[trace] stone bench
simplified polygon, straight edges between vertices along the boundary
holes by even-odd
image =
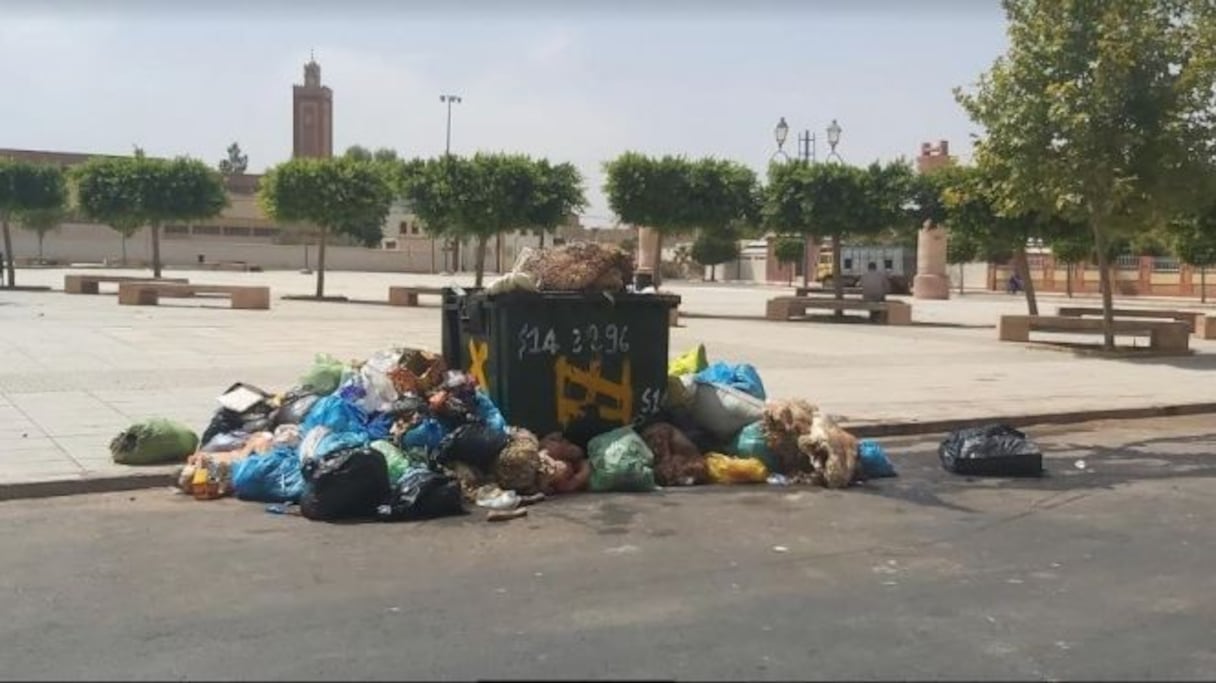
[[[229,298],[233,309],[267,310],[270,306],[270,288],[265,286],[196,285],[184,284],[126,282],[119,284],[119,305],[157,305],[161,296],[189,296],[197,294],[210,294],[223,296]]]
[[[822,297],[786,297],[770,298],[766,307],[766,316],[768,320],[786,321],[795,316],[805,315],[807,309],[822,309],[840,311],[864,311],[879,314],[877,323],[892,325],[911,325],[911,305],[897,301],[872,302],[854,298],[838,299]]]
[[[834,296],[834,290],[830,287],[822,287],[824,288],[799,286],[795,288],[795,297]],[[864,292],[860,287],[846,287],[842,290],[844,295],[860,295]]]
[[[1117,308],[1112,310],[1114,318],[1142,318],[1171,320],[1184,323],[1188,325],[1190,332],[1203,339],[1212,339],[1215,335],[1209,335],[1207,317],[1204,313],[1171,309],[1129,309]],[[1058,307],[1057,316],[1070,317],[1095,317],[1100,318],[1103,314],[1102,307]],[[1215,328],[1210,332],[1216,332]]]
[[[1002,315],[998,327],[998,336],[1001,341],[1030,342],[1029,336],[1031,331],[1062,333],[1103,335],[1103,323],[1101,319],[1077,317],[1053,316]],[[1151,349],[1170,352],[1185,352],[1189,350],[1189,325],[1183,322],[1154,320],[1134,320],[1118,319],[1113,321],[1115,335],[1138,336],[1149,336]]]
[[[185,278],[155,278],[124,276],[69,274],[64,276],[64,292],[70,294],[100,294],[100,283],[111,283],[115,284],[130,283],[166,283],[185,284],[189,281]]]
[[[446,288],[442,287],[416,286],[394,286],[389,288],[388,301],[391,306],[403,306],[414,307],[418,306],[418,299],[419,295],[425,295],[442,296]]]

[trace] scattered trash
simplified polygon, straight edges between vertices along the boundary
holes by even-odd
[[[526,516],[528,513],[528,508],[518,508],[510,510],[496,510],[488,513],[486,517],[487,521],[492,522],[506,521]]]
[[[1086,470],[1086,461],[1082,459],[1077,459],[1074,464],[1075,468],[1079,470]]]
[[[112,439],[109,446],[113,461],[118,464],[135,465],[146,465],[164,463],[183,462],[196,451],[199,444],[199,437],[187,427],[166,419],[154,418],[135,424]]]
[[[959,430],[951,433],[940,443],[939,454],[944,469],[952,473],[969,476],[1019,476],[1036,477],[1042,475],[1042,456],[1038,447],[1027,438],[1025,434],[1006,425],[998,424]]]
[[[520,506],[521,499],[515,491],[500,489],[496,486],[490,485],[478,490],[476,501],[477,506],[499,511],[515,509]]]
[[[763,483],[767,480],[769,472],[762,461],[752,458],[737,458],[718,453],[709,453],[706,457],[710,480],[714,483],[721,484],[734,484]]]
[[[788,478],[784,475],[777,473],[769,475],[766,481],[767,484],[775,486],[788,486],[790,483]]]
[[[785,553],[789,551],[789,547],[778,545],[772,548],[774,552]]]

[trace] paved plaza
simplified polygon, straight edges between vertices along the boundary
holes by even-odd
[[[292,385],[320,351],[344,358],[361,358],[383,347],[406,344],[439,350],[440,310],[437,297],[423,298],[421,308],[279,300],[282,294],[312,294],[315,276],[292,272],[239,273],[176,270],[165,273],[204,283],[269,285],[273,296],[271,311],[228,310],[225,299],[165,300],[157,307],[120,307],[113,293],[96,296],[0,291],[0,464],[0,484],[106,475],[130,469],[110,464],[108,440],[135,420],[151,416],[170,417],[201,430],[216,407],[215,397],[236,380],[279,391]],[[1025,313],[1023,298],[975,292],[951,301],[913,301],[913,327],[763,321],[765,299],[790,291],[784,287],[674,283],[670,288],[683,297],[683,326],[672,330],[672,353],[705,342],[712,360],[748,361],[758,368],[772,397],[804,397],[850,422],[929,420],[1136,407],[1216,401],[1216,342],[1192,340],[1195,355],[1179,358],[1102,359],[996,341],[995,323],[1001,313]],[[334,272],[327,274],[327,294],[385,302],[390,284],[472,284],[472,275],[449,277],[409,274]],[[19,270],[18,283],[62,288],[64,270]],[[1143,300],[1135,303],[1200,309],[1199,304]],[[1045,313],[1067,300],[1060,297],[1042,297]],[[105,271],[113,274],[148,275],[143,271]]]

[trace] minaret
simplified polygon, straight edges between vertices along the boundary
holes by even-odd
[[[320,67],[310,53],[310,60],[304,67],[304,85],[293,85],[293,157],[316,157],[327,158],[332,156],[332,92],[330,88],[321,85]]]

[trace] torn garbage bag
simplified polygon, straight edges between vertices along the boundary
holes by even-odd
[[[898,476],[895,469],[882,446],[876,441],[869,439],[859,441],[859,454],[860,468],[865,479],[869,479]]]
[[[429,519],[464,514],[460,483],[449,475],[432,471],[424,468],[414,468],[407,471],[393,486],[389,502],[378,507],[376,516],[383,521],[404,521]]]
[[[188,428],[178,423],[165,419],[153,418],[135,424],[113,438],[109,446],[114,463],[134,465],[181,462],[196,451],[199,443],[199,437]]]
[[[276,427],[280,425],[298,425],[306,419],[311,409],[320,398],[317,394],[309,393],[289,393],[284,399],[279,408],[272,413],[272,420]]]
[[[1036,477],[1042,475],[1042,455],[1038,447],[1021,432],[1006,425],[996,424],[954,431],[939,445],[939,456],[945,470],[956,474],[974,476],[1023,476]]]
[[[653,468],[654,456],[644,440],[629,425],[598,435],[590,440],[587,450],[591,466],[590,489],[595,492],[616,491],[651,491],[656,487]]]
[[[271,450],[261,455],[254,454],[234,463],[232,470],[232,483],[235,494],[241,500],[272,503],[297,502],[304,493],[305,482],[301,469],[301,465],[296,449],[285,445],[278,445]]]
[[[755,367],[747,363],[731,364],[719,361],[713,363],[696,374],[695,378],[698,382],[719,384],[732,387],[761,400],[766,399],[766,393],[761,379]]]
[[[695,393],[688,411],[697,424],[714,435],[719,441],[727,441],[734,437],[744,426],[762,419],[765,406],[764,402],[745,392],[728,386],[697,381],[695,387]]]
[[[390,492],[387,466],[384,457],[378,452],[369,448],[357,448],[339,452],[319,461],[314,460],[305,462],[306,490],[300,502],[301,514],[310,520],[323,521],[373,517]]]
[[[422,420],[408,430],[401,439],[402,449],[421,449],[429,454],[436,452],[449,432],[438,419],[428,417]]]
[[[752,423],[746,426],[737,434],[728,451],[729,455],[745,458],[754,458],[763,462],[770,472],[780,471],[778,457],[769,447],[763,421]]]
[[[344,370],[344,363],[327,354],[316,354],[313,365],[308,372],[299,379],[300,384],[305,388],[320,395],[327,395],[332,393],[337,389],[341,382]]]
[[[301,424],[301,432],[307,435],[312,429],[318,426],[324,426],[334,432],[366,432],[367,416],[359,407],[345,400],[337,394],[332,394],[315,401],[306,418]]]

